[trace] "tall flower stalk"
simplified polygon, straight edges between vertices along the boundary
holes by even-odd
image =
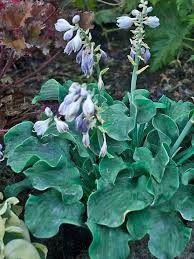
[[[147,65],[142,68],[143,69],[138,70],[140,61],[143,61],[146,65],[151,55],[149,50],[149,46],[144,42],[145,32],[144,28],[146,24],[147,25],[152,28],[159,26],[159,19],[155,16],[148,16],[148,12],[149,14],[152,10],[152,7],[148,7],[148,1],[142,0],[141,0],[139,6],[139,10],[134,10],[130,13],[132,17],[128,16],[122,16],[117,18],[117,26],[122,29],[128,29],[134,25],[136,29],[132,29],[131,31],[133,35],[132,39],[130,39],[131,45],[131,50],[130,54],[129,59],[133,66],[133,70],[131,84],[131,95],[133,100],[133,94],[136,88],[137,82],[137,76],[149,66]]]

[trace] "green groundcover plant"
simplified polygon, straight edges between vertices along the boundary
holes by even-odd
[[[81,69],[89,82],[81,84],[76,82],[68,81],[62,84],[53,79],[46,82],[42,87],[39,93],[33,100],[34,104],[46,101],[51,106],[46,108],[40,119],[35,124],[29,121],[25,121],[11,128],[4,138],[5,148],[2,154],[7,160],[7,164],[14,172],[25,176],[24,180],[5,188],[5,196],[16,195],[27,188],[35,190],[29,197],[25,206],[25,222],[33,235],[40,238],[48,238],[56,235],[61,224],[73,224],[90,230],[93,237],[89,250],[89,254],[92,259],[117,258],[126,259],[130,254],[130,241],[139,240],[148,234],[149,238],[148,246],[151,253],[157,258],[174,258],[183,252],[189,241],[192,229],[184,223],[194,220],[194,162],[192,158],[194,151],[194,140],[192,136],[194,119],[193,111],[194,105],[190,102],[176,102],[164,96],[156,102],[151,99],[149,91],[142,89],[136,89],[137,78],[148,66],[150,55],[149,46],[144,42],[145,32],[144,27],[148,26],[154,29],[160,25],[159,19],[155,16],[149,16],[152,10],[147,1],[141,0],[138,9],[133,10],[130,16],[122,16],[117,19],[118,28],[125,29],[132,27],[131,50],[128,58],[133,67],[130,93],[126,94],[122,101],[114,100],[104,88],[103,75],[109,68],[100,69],[101,62],[107,58],[105,52],[92,41],[92,37],[89,30],[82,29],[79,25],[79,15],[74,16],[71,24],[63,19],[59,19],[55,25],[57,31],[64,32],[64,39],[67,43],[64,52],[69,54],[76,52],[76,61],[81,65]],[[91,76],[97,71],[98,82],[91,82]]]

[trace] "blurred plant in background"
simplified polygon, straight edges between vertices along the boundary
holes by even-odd
[[[192,28],[194,23],[193,8],[194,4],[193,0],[170,0],[166,1],[158,0],[150,0],[150,2],[154,7],[154,15],[160,18],[161,22],[160,26],[154,33],[151,29],[147,29],[146,34],[147,40],[152,50],[152,61],[151,66],[152,72],[171,62],[179,58],[184,48],[193,51],[193,39],[191,38],[192,32]],[[103,1],[99,0],[100,1],[92,0],[87,1],[79,0],[75,0],[74,3],[77,7],[95,11],[96,17],[96,23],[103,28],[104,35],[115,30],[109,27],[112,23],[114,29],[114,22],[117,17],[124,13],[129,13],[136,5],[137,7],[138,0]]]

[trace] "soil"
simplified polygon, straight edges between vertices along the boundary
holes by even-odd
[[[34,107],[31,103],[32,98],[40,89],[41,84],[51,78],[55,79],[62,83],[68,79],[81,81],[82,79],[79,66],[75,64],[74,57],[65,56],[62,51],[58,57],[42,71],[34,76],[24,83],[14,87],[14,81],[35,70],[45,60],[45,56],[41,55],[39,51],[34,53],[33,58],[24,58],[18,61],[8,72],[3,81],[13,82],[13,86],[2,92],[0,88],[0,144],[2,141],[3,134],[12,126],[24,120],[30,120],[35,121],[43,107],[39,106]],[[193,64],[186,61],[190,57],[190,53],[186,52],[180,62],[175,62],[159,71],[152,73],[148,71],[142,75],[138,81],[138,87],[150,90],[153,99],[158,99],[164,94],[175,100],[183,99],[192,101],[191,97],[194,96],[194,73]],[[63,225],[60,229],[58,235],[48,240],[37,240],[47,245],[49,250],[48,259],[88,259],[87,250],[92,239],[91,234],[86,230],[69,225]],[[109,71],[105,77],[105,81],[109,92],[116,98],[121,98],[129,88],[131,71],[129,63],[126,58],[129,48],[125,41],[115,39],[113,34],[110,40],[115,43],[110,46],[110,42],[104,41],[103,46],[109,55]],[[147,248],[148,239],[146,236],[142,241],[131,244],[131,259],[149,259],[153,258]],[[6,167],[5,162],[0,163],[0,191],[3,191],[7,185],[18,181],[20,176],[13,174],[10,169]],[[191,241],[185,252],[179,259],[190,259],[194,258],[194,235]],[[28,195],[24,194],[20,196],[23,205]],[[98,29],[96,33],[98,37]],[[194,227],[194,223],[190,226]]]

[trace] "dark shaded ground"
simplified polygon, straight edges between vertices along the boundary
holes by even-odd
[[[34,96],[39,90],[42,83],[51,78],[54,78],[62,83],[69,79],[81,81],[79,66],[74,63],[73,58],[68,57],[61,53],[56,60],[43,71],[27,81],[25,84],[13,87],[2,93],[0,92],[0,128],[5,130],[25,119],[35,120],[42,107],[35,107],[31,105],[31,101]],[[145,88],[151,90],[152,98],[157,99],[164,94],[176,100],[182,99],[187,100],[194,96],[194,72],[192,64],[186,62],[190,55],[187,51],[180,63],[176,62],[161,70],[154,73],[147,72],[139,77],[138,84],[138,88]],[[84,259],[88,258],[87,253],[87,249],[91,241],[91,236],[88,231],[69,225],[65,225],[61,227],[57,236],[48,240],[41,240],[48,246],[49,252],[48,259],[76,259],[80,258]],[[110,47],[109,54],[110,58],[109,63],[110,69],[105,78],[108,91],[114,95],[114,97],[121,98],[129,88],[130,82],[130,66],[125,55],[128,53],[128,46],[121,40],[115,43],[115,39],[113,35],[111,39],[115,44]],[[46,58],[37,52],[32,59],[26,58],[17,62],[15,66],[8,72],[6,80],[13,80],[13,78],[19,78],[33,71]],[[149,259],[153,258],[148,251],[147,246],[148,239],[146,238],[140,242],[131,245],[131,259]],[[5,186],[14,182],[18,181],[18,175],[14,175],[9,168],[6,168],[5,163],[0,163],[0,191],[4,190]],[[194,235],[186,251],[180,259],[194,259]],[[27,196],[26,193],[20,196],[22,203],[24,203]],[[107,48],[107,42],[105,42],[104,47]],[[0,133],[2,138],[3,133],[2,130]],[[119,49],[115,47],[119,44]]]

